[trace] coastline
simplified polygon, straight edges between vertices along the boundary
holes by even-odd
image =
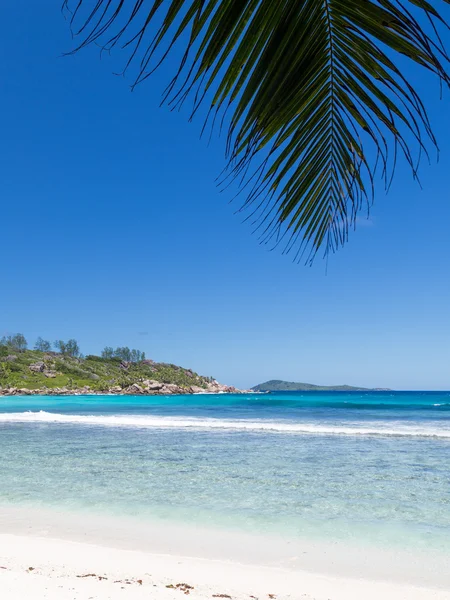
[[[26,597],[30,600],[83,599],[114,600],[125,597],[135,598],[176,599],[182,594],[201,600],[215,597],[252,600],[359,600],[363,598],[369,600],[445,600],[450,598],[450,577],[445,566],[449,561],[443,556],[441,561],[423,554],[368,548],[364,551],[350,545],[284,539],[267,536],[206,529],[190,526],[135,521],[119,518],[66,513],[49,510],[3,507],[0,512],[0,596],[13,600]]]
[[[128,386],[123,387],[119,386],[114,386],[104,389],[94,389],[89,386],[85,386],[81,388],[55,387],[56,388],[33,388],[35,389],[13,387],[7,388],[0,388],[0,396],[103,396],[107,395],[116,396],[156,396],[179,395],[203,395],[226,394],[238,394],[255,393],[250,390],[241,390],[232,386],[223,385],[216,382],[209,384],[205,389],[198,386],[183,387],[175,384],[169,384],[163,383],[153,380],[148,380],[140,383],[134,383]]]
[[[364,579],[357,577],[330,576],[312,572],[174,555],[161,555],[57,539],[0,534],[0,595],[9,600],[43,600],[84,599],[97,600],[117,600],[124,597],[140,599],[151,597],[157,600],[174,600],[184,595],[201,600],[215,598],[285,600],[378,600],[449,600],[450,594],[448,590],[389,581]]]
[[[240,600],[398,600],[450,599],[448,513],[442,510],[447,498],[445,459],[448,446],[435,437],[448,431],[441,417],[427,430],[420,410],[394,431],[389,420],[359,420],[360,409],[345,408],[346,421],[327,425],[314,419],[316,404],[286,429],[283,412],[269,403],[254,406],[250,398],[240,397],[246,416],[224,397],[214,404],[214,429],[210,423],[210,399],[170,398],[165,411],[143,411],[139,406],[153,403],[146,399],[105,399],[105,404],[88,397],[79,400],[26,398],[3,399],[5,424],[2,428],[2,501],[0,514],[0,597],[10,600],[118,600],[123,597],[174,600],[184,594],[203,600],[219,597]],[[433,397],[420,402],[439,417],[448,404]],[[401,408],[380,408],[381,416],[404,415]],[[136,415],[128,414],[130,401],[136,408]],[[44,412],[53,405],[60,413]],[[70,427],[49,425],[55,423],[71,423]],[[277,520],[277,510],[283,511],[283,519]],[[416,406],[410,398],[406,406]]]

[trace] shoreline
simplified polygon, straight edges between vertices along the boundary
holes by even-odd
[[[61,512],[54,510],[0,506],[0,568],[0,596],[13,600],[25,597],[30,600],[53,599],[123,599],[125,588],[129,597],[169,600],[179,598],[182,592],[199,600],[230,596],[234,600],[271,600],[269,593],[277,600],[376,600],[410,600],[450,600],[450,578],[447,555],[434,556],[424,552],[406,552],[395,548],[384,549],[347,543],[289,539],[265,534],[250,534],[226,530],[208,529],[190,525],[144,521],[137,518],[95,516],[91,514]],[[194,589],[177,587],[181,583],[187,584]]]
[[[199,600],[215,598],[273,600],[380,600],[449,600],[450,590],[394,582],[326,575],[304,571],[174,555],[154,554],[133,550],[126,550],[52,538],[13,535],[1,533],[0,538],[0,595],[11,600],[44,600],[86,599],[95,600],[117,600],[123,597],[141,599],[152,597],[156,600],[175,600],[183,594]]]
[[[35,389],[11,387],[12,388],[0,388],[0,397],[29,396],[111,396],[157,396],[180,395],[189,395],[244,394],[257,393],[250,390],[242,390],[229,386],[219,385],[204,389],[196,386],[186,388],[173,384],[164,384],[154,381],[149,381],[140,385],[136,383],[124,388],[116,386],[102,390],[93,389],[88,386],[81,388],[68,388],[64,387],[46,388],[35,388]]]

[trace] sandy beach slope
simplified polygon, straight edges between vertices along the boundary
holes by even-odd
[[[225,561],[154,554],[130,550],[108,548],[85,543],[18,535],[0,534],[0,598],[7,600],[107,600],[132,599],[179,600],[187,595],[194,600],[232,597],[237,600],[285,600],[362,600],[450,600],[450,591],[410,585],[401,583],[314,574],[306,571],[242,564]]]

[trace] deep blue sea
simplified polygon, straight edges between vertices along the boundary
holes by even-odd
[[[450,392],[430,392],[322,393],[298,393],[132,397],[128,396],[0,397],[0,504],[132,517],[279,534],[292,537],[337,540],[360,540],[372,544],[436,550],[450,553]]]

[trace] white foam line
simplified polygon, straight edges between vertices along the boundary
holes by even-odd
[[[90,425],[108,427],[125,427],[171,429],[193,429],[200,430],[205,429],[278,432],[283,433],[319,435],[373,436],[426,437],[445,439],[450,439],[450,429],[435,426],[427,428],[401,424],[393,426],[389,424],[380,424],[376,426],[361,426],[360,422],[352,425],[322,425],[315,423],[278,422],[259,420],[248,421],[244,420],[227,420],[208,418],[173,417],[138,415],[75,415],[40,412],[0,413],[0,423],[45,423]]]

